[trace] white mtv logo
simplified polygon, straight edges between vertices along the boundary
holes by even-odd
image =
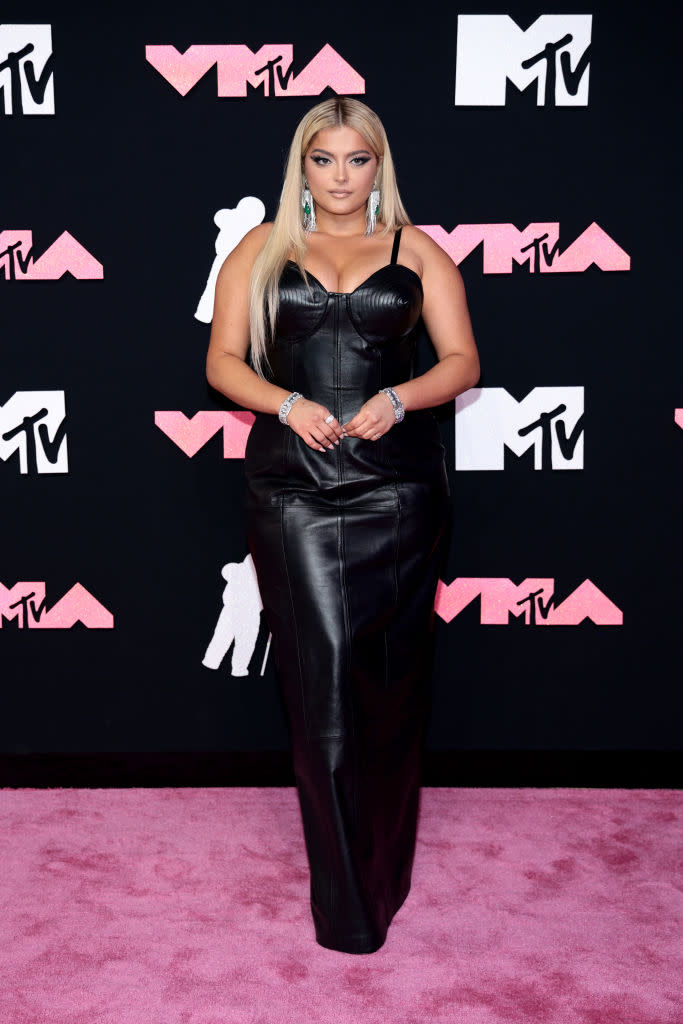
[[[0,24],[0,114],[51,115],[55,114],[51,27],[49,24]]]
[[[521,91],[537,81],[537,106],[588,106],[589,53],[592,27],[592,14],[541,15],[527,30],[521,30],[509,15],[468,15],[458,15],[456,65],[455,106],[504,106],[508,79]]]
[[[18,449],[21,473],[68,473],[67,446],[65,415],[65,391],[24,391],[15,393],[4,405],[0,405],[0,459],[6,461]]]
[[[503,470],[505,446],[519,456],[534,447],[534,469],[583,469],[583,431],[584,387],[572,387],[536,387],[519,403],[503,388],[472,388],[456,397],[455,438],[455,452],[456,470]]]

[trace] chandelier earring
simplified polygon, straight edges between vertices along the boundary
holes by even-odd
[[[314,201],[306,179],[304,176],[304,183],[301,194],[301,205],[304,211],[303,224],[306,234],[316,230],[316,222],[314,205]]]
[[[381,192],[375,181],[368,199],[366,209],[366,235],[373,235],[375,228],[377,215],[379,211]]]

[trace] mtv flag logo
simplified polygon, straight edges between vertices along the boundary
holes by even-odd
[[[584,387],[536,387],[521,402],[517,402],[504,388],[472,388],[456,397],[455,436],[456,470],[504,470],[505,446],[520,458],[531,446],[534,450],[534,469],[583,469],[583,431]]]
[[[7,461],[15,452],[19,452],[20,474],[68,473],[68,469],[65,412],[65,391],[24,391],[15,393],[4,405],[0,405],[0,459]]]
[[[0,114],[11,115],[55,115],[51,26],[43,24],[0,24]]]
[[[455,106],[505,106],[507,80],[511,81],[520,92],[537,82],[537,106],[587,106],[592,14],[541,15],[527,30],[521,30],[509,15],[478,15],[464,14],[458,16],[455,93]]]

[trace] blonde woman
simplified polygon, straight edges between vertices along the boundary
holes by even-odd
[[[316,941],[329,949],[358,954],[372,953],[384,944],[390,922],[409,893],[417,830],[421,744],[427,717],[435,593],[446,552],[452,507],[439,428],[430,408],[450,400],[479,381],[479,363],[462,278],[452,259],[424,232],[412,225],[400,198],[386,133],[376,113],[356,98],[336,97],[318,103],[299,121],[291,145],[276,219],[251,229],[224,261],[218,276],[206,371],[209,384],[256,415],[245,450],[247,538],[273,643],[276,670],[291,729],[292,755],[310,872],[311,909]],[[423,375],[414,376],[417,327],[422,318],[439,360]]]

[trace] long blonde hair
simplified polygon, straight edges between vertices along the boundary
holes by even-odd
[[[279,205],[270,234],[254,262],[249,282],[250,358],[252,367],[259,376],[266,379],[268,337],[274,337],[279,296],[278,285],[291,249],[306,283],[310,288],[303,263],[306,250],[306,241],[300,195],[304,184],[304,156],[313,138],[318,131],[339,126],[347,126],[357,130],[377,156],[379,164],[375,181],[381,193],[377,220],[385,225],[380,234],[386,234],[405,224],[411,224],[398,192],[395,170],[385,130],[379,116],[359,99],[341,96],[327,99],[312,107],[299,122],[290,146]]]

